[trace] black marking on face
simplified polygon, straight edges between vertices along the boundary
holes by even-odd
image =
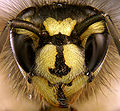
[[[58,46],[56,47],[58,54],[56,55],[55,68],[54,69],[50,68],[49,71],[50,73],[59,77],[61,77],[66,75],[71,71],[71,67],[70,69],[65,63],[65,60],[63,54],[63,46]]]
[[[64,93],[61,87],[62,87],[62,84],[60,84],[58,85],[57,98],[58,102],[59,100],[60,106],[60,107],[67,108],[68,106],[68,104],[66,102],[67,98],[66,98]]]
[[[69,37],[65,35],[63,35],[59,33],[60,34],[55,35],[51,37],[52,39],[52,44],[58,46],[64,45],[67,44],[68,40]]]

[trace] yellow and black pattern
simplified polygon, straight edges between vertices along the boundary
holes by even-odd
[[[25,9],[22,13],[17,16],[18,23],[13,21],[13,27],[11,26],[12,37],[12,41],[11,45],[15,51],[15,56],[18,63],[23,69],[25,71],[31,74],[27,75],[28,77],[28,82],[32,84],[40,95],[46,99],[48,103],[50,103],[53,105],[63,107],[67,107],[75,100],[74,94],[76,93],[83,87],[88,83],[92,81],[99,71],[102,64],[107,51],[108,43],[109,40],[107,30],[105,23],[104,17],[99,15],[102,13],[92,7],[86,6],[68,5],[64,3],[59,3],[61,7],[57,3],[53,3],[47,9],[46,6],[40,7],[34,8],[36,7],[28,8],[26,12]],[[71,8],[73,13],[68,13]],[[20,27],[20,23],[25,25]],[[38,25],[36,21],[40,21]],[[98,40],[102,42],[100,44]],[[22,47],[23,51],[20,51]],[[73,9],[70,7],[74,7]]]
[[[69,1],[63,2],[54,2],[51,0],[50,3],[46,3],[42,6],[37,4],[33,0],[31,5],[27,8],[24,7],[24,10],[22,11],[9,21],[2,34],[1,38],[5,35],[4,32],[8,31],[10,41],[5,43],[5,47],[2,51],[0,48],[0,51],[4,52],[2,57],[7,61],[11,56],[13,63],[7,66],[6,70],[10,70],[10,74],[16,78],[13,83],[20,90],[27,95],[30,95],[31,100],[35,99],[35,100],[39,105],[41,110],[47,107],[46,111],[50,109],[51,110],[56,110],[57,107],[60,110],[74,110],[74,104],[78,99],[81,103],[83,99],[89,95],[91,96],[93,91],[93,94],[96,89],[100,89],[101,84],[103,84],[104,74],[107,75],[109,67],[107,67],[105,72],[101,69],[108,56],[108,49],[110,37],[110,33],[115,39],[119,35],[115,29],[115,27],[108,15],[103,12],[95,7],[88,4],[80,3],[70,4]],[[119,42],[115,42],[117,44],[118,52],[119,50]],[[10,56],[5,56],[9,51]],[[16,71],[14,76],[14,71]],[[17,77],[19,78],[17,81]],[[112,65],[109,66],[112,67]],[[18,81],[19,80],[19,85]]]

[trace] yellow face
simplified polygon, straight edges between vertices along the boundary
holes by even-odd
[[[33,7],[23,11],[17,16],[16,20],[13,20],[10,32],[10,41],[13,54],[18,65],[28,83],[32,86],[40,100],[47,101],[48,105],[50,103],[51,105],[61,107],[68,107],[75,101],[76,101],[82,90],[89,83],[94,80],[98,73],[104,61],[105,56],[107,51],[109,41],[108,34],[106,26],[105,21],[102,15],[99,15],[97,11],[93,8],[88,7],[84,6],[75,6],[73,11],[72,9],[72,5],[68,5],[60,4],[64,7],[55,6],[57,7],[51,6],[50,10],[44,7],[39,7],[37,11],[35,7]],[[69,13],[70,9],[73,14]],[[53,10],[55,11],[53,14]],[[75,13],[79,13],[78,15]]]
[[[35,68],[34,73],[35,71],[35,76],[31,77],[32,83],[35,88],[40,95],[53,105],[58,106],[63,106],[61,105],[67,106],[67,105],[72,103],[74,100],[76,96],[74,96],[80,89],[86,85],[89,78],[89,77],[85,75],[85,62],[84,51],[77,46],[77,45],[70,43],[64,44],[66,45],[57,46],[50,43],[50,44],[45,45],[42,49],[38,50],[36,54],[35,65],[36,63]],[[42,23],[45,27],[51,38],[55,35],[61,34],[66,35],[68,35],[65,37],[70,37],[71,34],[76,24],[76,20],[72,20],[71,18],[66,18],[66,19],[62,21],[58,21],[54,19],[49,17]],[[91,34],[100,33],[104,32],[104,26],[102,22],[102,21],[93,24],[89,26],[87,30],[81,35],[82,44],[85,44],[87,39]],[[99,69],[93,73],[95,77],[99,70]],[[19,33],[23,33],[20,31],[16,32]],[[85,45],[82,46],[85,47]]]

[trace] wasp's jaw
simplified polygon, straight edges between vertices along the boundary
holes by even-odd
[[[35,88],[38,91],[36,92],[49,103],[55,106],[60,107],[65,107],[63,108],[68,107],[73,103],[76,96],[73,96],[82,88],[79,88],[84,86],[86,82],[84,82],[84,84],[82,79],[86,80],[87,82],[88,77],[86,76],[87,77],[83,76],[85,77],[79,77],[72,81],[71,83],[67,84],[62,83],[52,84],[45,79],[41,77],[35,76],[33,77],[32,78],[32,83]]]

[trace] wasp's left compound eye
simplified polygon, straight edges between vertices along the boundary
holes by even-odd
[[[86,69],[90,72],[93,72],[99,67],[103,60],[106,54],[108,46],[108,40],[109,40],[107,36],[104,35],[106,34],[95,34],[91,35],[88,39],[86,43],[85,54],[85,61],[86,67],[89,69]]]

